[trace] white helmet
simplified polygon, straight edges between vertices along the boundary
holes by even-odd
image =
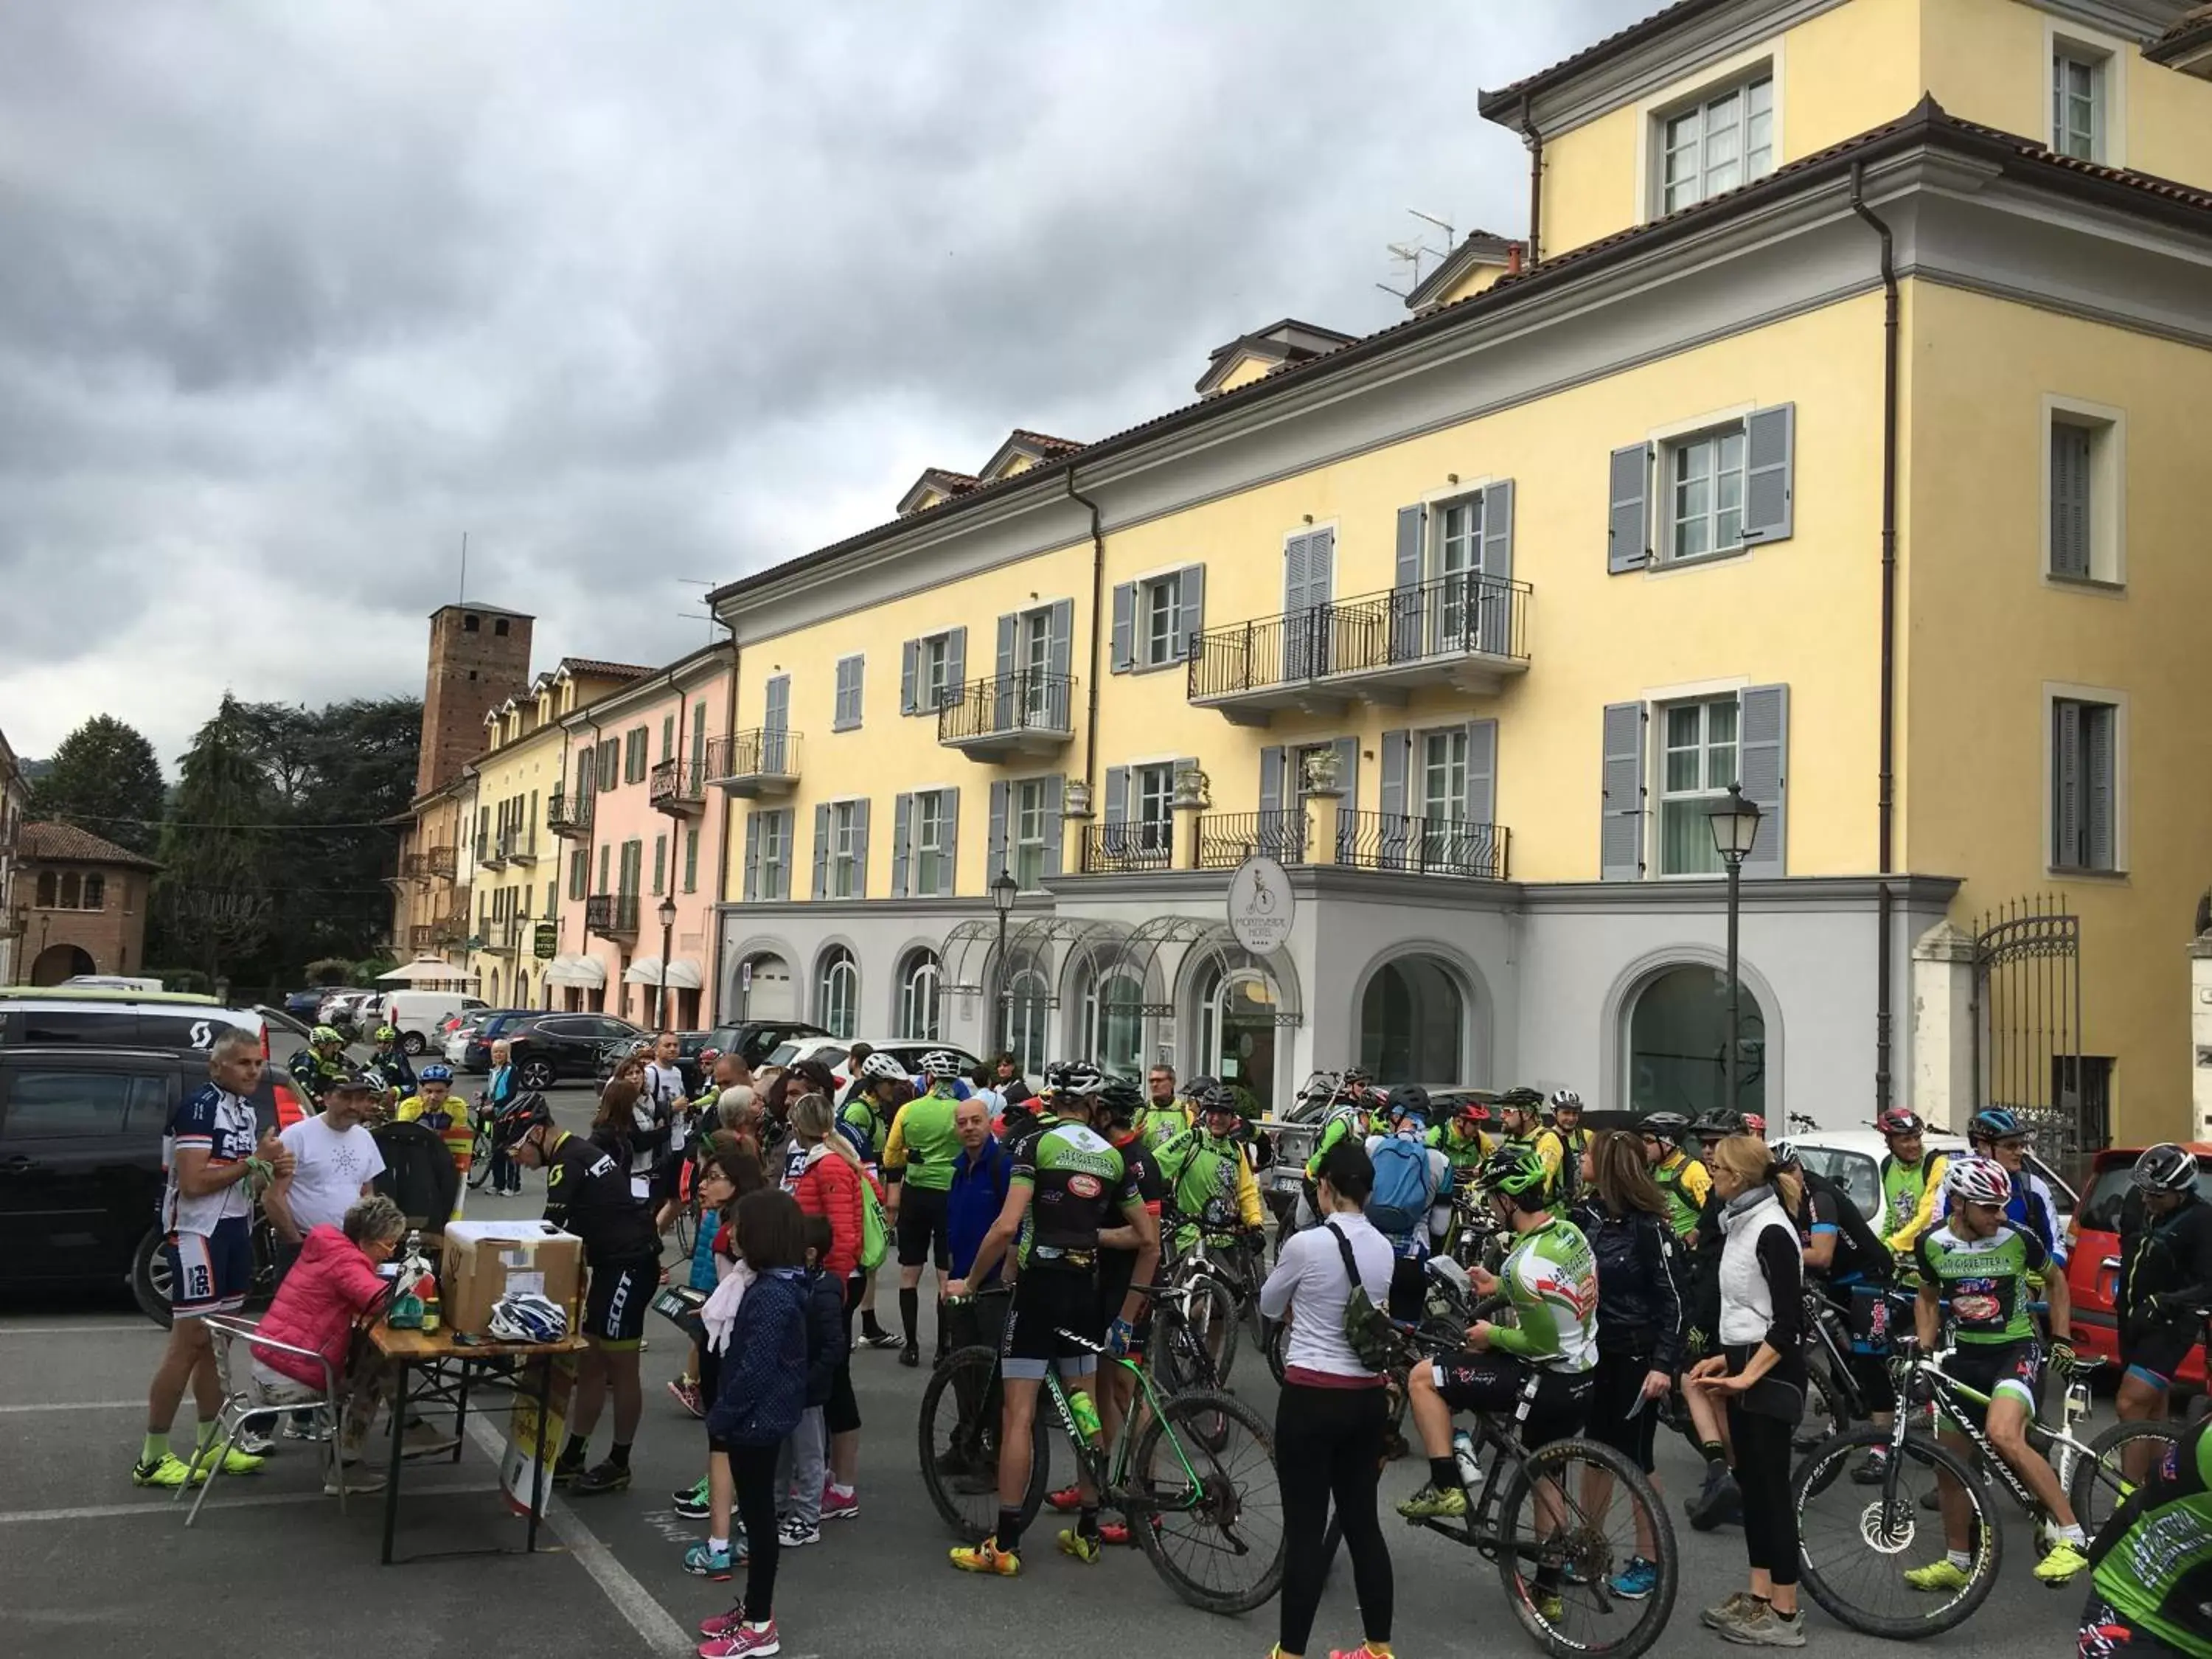
[[[865,1080],[906,1080],[908,1073],[904,1066],[895,1055],[883,1052],[871,1053],[860,1066],[860,1075]]]
[[[568,1319],[564,1308],[541,1294],[525,1292],[506,1295],[495,1303],[488,1319],[487,1334],[495,1340],[516,1343],[543,1344],[562,1340],[568,1335]]]
[[[1974,1156],[1961,1156],[1950,1160],[1943,1182],[1945,1194],[1965,1202],[2001,1205],[2009,1202],[2012,1194],[2011,1174],[1993,1158]]]
[[[937,1050],[925,1054],[921,1060],[921,1071],[925,1077],[933,1080],[957,1078],[961,1069],[958,1058],[949,1051]]]
[[[1549,1103],[1554,1112],[1567,1110],[1580,1112],[1583,1108],[1583,1103],[1580,1094],[1571,1089],[1562,1088],[1551,1094]]]

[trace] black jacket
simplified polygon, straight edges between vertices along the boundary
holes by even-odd
[[[2197,1310],[2212,1304],[2212,1205],[2193,1195],[2167,1216],[2154,1220],[2148,1215],[2140,1192],[2131,1188],[2123,1200],[2119,1220],[2121,1266],[2115,1289],[2113,1310],[2122,1332],[2131,1336],[2165,1324],[2194,1329]]]
[[[830,1397],[836,1371],[848,1356],[842,1285],[828,1273],[816,1268],[808,1273],[806,1406],[811,1408],[826,1406]]]
[[[1675,1246],[1671,1227],[1662,1217],[1636,1209],[1618,1218],[1604,1209],[1593,1192],[1571,1211],[1571,1218],[1588,1240],[1596,1258],[1599,1281],[1598,1344],[1601,1353],[1629,1353],[1644,1358],[1650,1368],[1673,1372],[1680,1362],[1686,1311],[1678,1279]]]

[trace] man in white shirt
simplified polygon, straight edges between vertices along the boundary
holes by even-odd
[[[652,1194],[657,1204],[656,1225],[664,1233],[672,1226],[679,1203],[681,1164],[691,1130],[685,1080],[679,1064],[680,1040],[673,1031],[661,1031],[656,1037],[653,1058],[645,1067],[643,1090],[636,1111],[641,1121],[649,1110],[653,1123],[668,1125],[667,1143],[657,1156],[657,1165],[652,1170]]]
[[[366,1080],[350,1073],[332,1085],[326,1092],[322,1112],[283,1129],[278,1139],[295,1159],[291,1176],[271,1185],[264,1206],[278,1233],[280,1273],[295,1259],[309,1230],[317,1225],[342,1225],[346,1211],[371,1192],[373,1181],[386,1167],[373,1135],[363,1124],[375,1097]]]

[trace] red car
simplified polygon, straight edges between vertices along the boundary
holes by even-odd
[[[2117,1323],[2112,1308],[2119,1268],[2119,1212],[2130,1184],[2130,1171],[2142,1148],[2109,1149],[2096,1155],[2083,1195],[2072,1219],[2068,1284],[2072,1309],[2072,1330],[2078,1352],[2118,1364]],[[2202,1346],[2192,1349],[2174,1381],[2178,1386],[2200,1389],[2206,1385],[2205,1354]],[[2212,1200],[2212,1142],[2185,1143],[2198,1159],[2197,1189],[2202,1197]]]

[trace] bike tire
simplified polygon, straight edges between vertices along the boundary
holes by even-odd
[[[162,1328],[169,1328],[173,1322],[168,1267],[162,1251],[164,1235],[159,1226],[149,1230],[136,1249],[129,1274],[129,1284],[141,1312]]]
[[[689,1258],[693,1255],[696,1239],[697,1217],[693,1206],[688,1203],[679,1205],[672,1225],[672,1235],[680,1258]]]
[[[2148,1443],[2171,1451],[2186,1431],[2185,1426],[2164,1421],[2139,1420],[2114,1424],[2092,1442],[2088,1458],[2076,1460],[2068,1490],[2069,1501],[2087,1536],[2094,1538],[2134,1488],[2126,1484],[2122,1460],[2128,1442]]]
[[[1857,1424],[1852,1411],[1850,1385],[1835,1376],[1831,1358],[1823,1352],[1816,1357],[1808,1351],[1807,1400],[1798,1434],[1793,1436],[1793,1449],[1802,1453],[1817,1449],[1832,1439],[1850,1432]]]
[[[1196,1391],[1164,1400],[1138,1444],[1129,1475],[1130,1520],[1134,1535],[1156,1571],[1182,1600],[1199,1609],[1227,1617],[1264,1605],[1279,1591],[1287,1558],[1273,1436],[1259,1413],[1236,1396],[1221,1391]],[[1253,1565],[1257,1570],[1232,1583],[1200,1577],[1171,1545],[1186,1540],[1224,1561]],[[1217,1423],[1229,1425],[1221,1447],[1204,1444],[1200,1426]],[[1182,1458],[1200,1481],[1196,1504],[1185,1509],[1182,1500],[1192,1495]],[[1209,1526],[1224,1541],[1204,1541],[1196,1528]],[[1265,1505],[1273,1503],[1272,1537]]]
[[[1289,1324],[1279,1322],[1271,1329],[1265,1347],[1265,1353],[1270,1371],[1279,1389],[1285,1384],[1286,1353]]]
[[[466,1184],[472,1190],[481,1190],[489,1182],[493,1165],[493,1147],[491,1136],[487,1131],[478,1130],[472,1144],[471,1164]]]
[[[1212,1386],[1226,1389],[1239,1343],[1239,1322],[1235,1302],[1225,1286],[1208,1274],[1200,1280],[1204,1287],[1202,1297],[1192,1304],[1194,1311],[1202,1306],[1205,1311],[1191,1321],[1192,1332],[1204,1346],[1211,1359],[1213,1375]]]
[[[1595,1441],[1575,1437],[1547,1443],[1516,1460],[1509,1455],[1493,1477],[1507,1479],[1497,1522],[1497,1563],[1506,1598],[1527,1633],[1556,1659],[1601,1654],[1609,1659],[1634,1659],[1651,1647],[1668,1624],[1679,1588],[1680,1559],[1667,1509],[1640,1467],[1615,1449]],[[1607,1641],[1560,1629],[1539,1612],[1529,1595],[1520,1538],[1540,1539],[1540,1513],[1535,1506],[1539,1482],[1562,1492],[1577,1521],[1559,1563],[1574,1566],[1577,1576],[1556,1586],[1565,1605],[1586,1601],[1601,1617],[1608,1616],[1608,1607],[1634,1615]],[[1650,1530],[1658,1577],[1650,1596],[1633,1602],[1601,1589],[1627,1561],[1620,1544],[1607,1534],[1602,1521],[1583,1510],[1587,1478],[1601,1471],[1615,1483],[1605,1512],[1609,1517],[1626,1492],[1627,1553],[1635,1552],[1635,1510],[1641,1509]],[[1530,1515],[1525,1533],[1521,1517],[1526,1510]]]
[[[921,1476],[934,1508],[954,1534],[970,1545],[990,1534],[996,1526],[999,1505],[995,1485],[984,1491],[966,1493],[955,1488],[959,1472],[939,1468],[939,1458],[958,1444],[974,1462],[994,1462],[999,1429],[996,1396],[992,1385],[996,1380],[1000,1356],[994,1347],[979,1345],[957,1349],[933,1369],[922,1394],[917,1427]],[[1048,1446],[1042,1414],[1033,1423],[1031,1472],[1022,1511],[1024,1527],[1042,1507],[1049,1480]],[[963,1422],[963,1408],[979,1414],[973,1422]],[[939,1423],[951,1401],[950,1421]]]
[[[1791,1482],[1801,1537],[1801,1582],[1814,1601],[1839,1622],[1861,1633],[1893,1640],[1917,1640],[1954,1628],[1977,1612],[1998,1582],[2002,1568],[2003,1529],[1997,1515],[1994,1492],[1978,1472],[1948,1448],[1922,1434],[1908,1434],[1902,1450],[1891,1452],[1881,1486],[1855,1487],[1847,1478],[1846,1465],[1872,1449],[1893,1445],[1892,1431],[1868,1427],[1832,1439],[1803,1459]],[[1968,1499],[1973,1566],[1966,1585],[1938,1604],[1905,1587],[1901,1577],[1913,1551],[1925,1565],[1942,1557],[1946,1547],[1940,1518],[1930,1530],[1918,1500],[1923,1488],[1932,1491],[1938,1471],[1957,1481]],[[1847,1569],[1865,1565],[1869,1554],[1881,1564],[1877,1581],[1895,1583],[1903,1598],[1899,1604],[1920,1609],[1910,1614],[1893,1613],[1868,1604],[1855,1586],[1845,1584]],[[1836,1516],[1807,1510],[1834,1493]]]

